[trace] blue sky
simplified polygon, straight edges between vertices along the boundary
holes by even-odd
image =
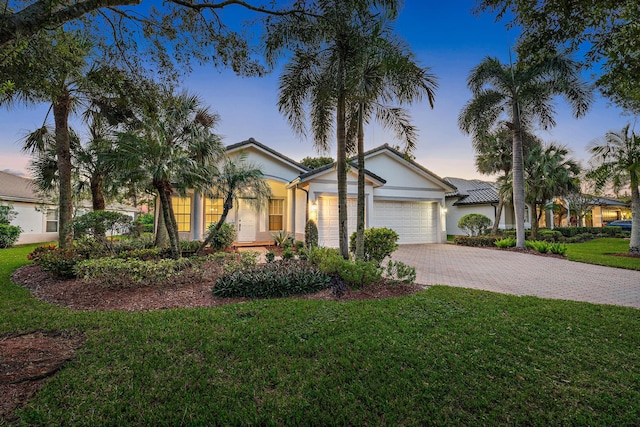
[[[436,93],[435,109],[431,110],[426,103],[413,105],[410,110],[415,124],[419,130],[419,139],[415,153],[417,161],[441,177],[450,176],[465,178],[491,179],[476,172],[470,138],[460,132],[457,126],[458,113],[471,96],[465,84],[469,71],[487,56],[494,56],[505,62],[509,62],[509,46],[514,43],[518,33],[506,29],[504,22],[494,22],[494,17],[487,14],[476,16],[470,12],[474,5],[474,0],[459,0],[444,2],[417,0],[406,0],[395,29],[409,44],[423,66],[428,66],[438,78],[439,87]],[[221,122],[216,131],[224,137],[225,144],[232,144],[252,137],[294,159],[318,155],[314,149],[312,139],[302,140],[291,131],[284,117],[279,113],[276,105],[278,92],[278,70],[264,78],[241,78],[228,71],[218,71],[209,66],[197,68],[185,78],[182,87],[201,96],[205,103],[220,114]],[[610,130],[619,130],[632,119],[598,96],[591,110],[586,117],[576,120],[560,98],[557,103],[557,125],[553,130],[537,132],[543,140],[567,145],[576,159],[585,163],[588,158],[587,145]],[[0,170],[25,174],[29,158],[20,152],[20,137],[41,125],[49,106],[41,105],[34,108],[0,109]],[[375,125],[370,125],[366,130],[366,148],[370,149],[385,143],[397,144],[392,135]],[[336,156],[334,150],[326,155]]]

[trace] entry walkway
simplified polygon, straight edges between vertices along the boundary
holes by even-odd
[[[417,271],[417,283],[425,285],[439,284],[497,292],[516,295],[530,295],[546,298],[560,299],[625,306],[640,308],[640,271],[627,270],[568,261],[566,260],[507,251],[465,247],[451,244],[428,244],[426,245],[403,245],[393,254],[393,258],[415,267]]]

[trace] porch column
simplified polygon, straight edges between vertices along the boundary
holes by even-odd
[[[295,240],[296,232],[296,202],[297,204],[296,197],[296,190],[294,186],[293,188],[289,189],[290,210],[291,231],[290,231],[293,235]]]
[[[193,214],[193,218],[194,222],[193,227],[193,240],[202,240],[203,234],[203,202],[201,193],[198,191],[194,191]]]

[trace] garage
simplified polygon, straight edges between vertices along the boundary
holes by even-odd
[[[438,219],[437,210],[438,204],[434,202],[402,201],[390,201],[374,200],[373,205],[373,210],[372,227],[386,227],[392,229],[399,234],[399,244],[411,244],[436,243],[438,234]]]
[[[324,196],[318,198],[318,242],[320,246],[339,248],[338,225],[338,198]],[[348,235],[356,231],[357,225],[357,200],[350,197],[347,201],[348,223]]]

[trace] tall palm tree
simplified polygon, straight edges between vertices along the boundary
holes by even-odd
[[[280,93],[278,104],[280,112],[285,114],[292,128],[300,135],[306,136],[305,120],[308,112],[315,144],[319,151],[328,151],[330,135],[335,125],[337,151],[336,155],[338,204],[338,229],[340,254],[348,259],[347,196],[347,148],[346,131],[348,92],[348,73],[350,62],[367,44],[367,39],[362,30],[379,14],[393,13],[399,6],[399,0],[327,0],[318,4],[318,13],[295,17],[285,16],[270,22],[267,40],[268,58],[273,63],[283,49],[293,50],[293,54],[280,78]]]
[[[171,198],[174,192],[184,195],[187,188],[206,190],[211,180],[212,170],[221,157],[223,150],[220,138],[211,132],[218,120],[218,116],[202,106],[201,100],[197,96],[186,93],[178,95],[166,93],[161,97],[158,111],[147,111],[147,115],[141,118],[141,127],[136,131],[121,134],[117,143],[118,158],[114,159],[126,170],[145,179],[156,191],[160,200],[162,213],[169,239],[172,256],[177,259],[181,255],[178,228]]]
[[[629,254],[640,254],[640,136],[629,129],[627,124],[621,131],[617,132],[612,131],[607,133],[604,140],[592,143],[589,149],[592,155],[591,162],[593,166],[590,176],[594,177],[598,188],[602,188],[608,183],[612,183],[615,189],[620,189],[626,185],[630,186],[631,193],[632,219],[632,226],[629,250]]]
[[[208,192],[210,197],[223,198],[223,211],[217,223],[197,250],[198,254],[213,240],[220,229],[225,222],[229,212],[233,208],[233,204],[242,198],[257,209],[264,207],[266,203],[271,196],[271,188],[265,179],[262,170],[256,165],[246,161],[246,153],[241,153],[238,157],[225,159],[223,168],[212,176],[211,187]]]
[[[437,85],[435,77],[429,73],[429,68],[421,67],[406,43],[399,39],[393,32],[391,16],[383,15],[380,20],[367,22],[369,28],[361,28],[368,41],[356,56],[350,59],[347,75],[347,85],[349,96],[349,131],[347,137],[349,142],[356,140],[358,168],[357,226],[355,254],[356,259],[362,259],[364,255],[364,234],[365,212],[364,190],[365,184],[364,127],[373,117],[384,126],[393,130],[399,140],[404,141],[404,151],[409,154],[415,147],[417,133],[405,108],[392,105],[408,105],[426,98],[431,108],[433,108]]]
[[[555,126],[554,98],[558,95],[564,97],[572,109],[574,116],[579,117],[586,113],[592,102],[592,93],[580,77],[580,71],[577,63],[562,55],[557,55],[532,64],[518,62],[512,65],[502,64],[498,59],[487,57],[471,71],[467,83],[473,97],[463,108],[458,119],[460,129],[475,139],[479,139],[498,127],[504,125],[510,129],[512,139],[513,197],[516,225],[517,248],[525,248],[524,222],[525,200],[523,142],[523,133],[537,125],[544,129]]]

